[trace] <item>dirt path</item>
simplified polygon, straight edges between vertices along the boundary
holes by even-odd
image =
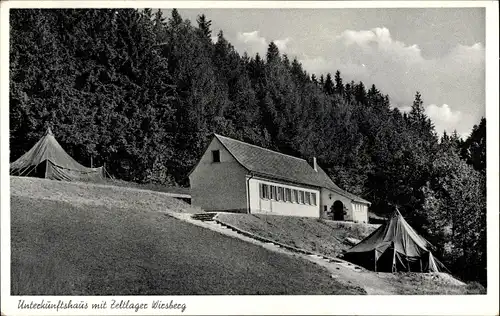
[[[344,263],[328,262],[320,258],[309,256],[307,256],[309,260],[317,264],[326,268],[331,273],[332,277],[341,282],[345,282],[349,284],[354,284],[361,287],[370,295],[391,295],[396,294],[396,289],[389,283],[380,278],[372,272],[356,269],[355,265]]]
[[[396,294],[396,290],[391,284],[380,278],[372,272],[369,272],[350,263],[340,260],[336,262],[332,262],[321,257],[313,255],[308,255],[296,253],[280,247],[274,244],[262,242],[252,238],[245,236],[214,221],[202,221],[190,218],[192,214],[178,213],[168,215],[198,226],[204,227],[232,237],[240,239],[263,247],[269,250],[297,257],[301,257],[317,264],[327,269],[333,278],[342,283],[359,286],[365,290],[369,295],[387,295]]]

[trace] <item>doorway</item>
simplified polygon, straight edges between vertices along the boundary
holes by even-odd
[[[338,200],[336,201],[335,201],[332,207],[333,209],[333,214],[334,220],[341,221],[345,220],[344,219],[344,206],[342,202]]]

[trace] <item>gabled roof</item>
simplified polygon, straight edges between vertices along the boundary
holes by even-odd
[[[313,168],[306,160],[281,153],[247,143],[216,134],[215,136],[222,144],[241,165],[249,171],[258,175],[265,176],[281,180],[318,187],[325,188],[331,190],[347,197],[355,201],[369,204],[369,202],[359,197],[349,193],[339,188],[331,179],[321,167],[317,166],[317,173]]]

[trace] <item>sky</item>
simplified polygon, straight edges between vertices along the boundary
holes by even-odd
[[[214,39],[220,29],[240,54],[247,52],[251,57],[258,53],[264,56],[270,42],[274,42],[279,48],[281,53],[287,54],[290,59],[297,58],[308,73],[318,75],[339,70],[344,81],[361,81],[368,87],[374,84],[381,92],[390,96],[391,105],[408,112],[417,90],[421,93],[427,115],[431,118],[439,135],[445,130],[450,133],[455,130],[464,137],[469,134],[474,124],[478,124],[481,117],[485,116],[485,8],[440,8],[302,9],[204,9],[178,9],[181,16],[196,25],[196,17],[203,12],[211,22]],[[166,10],[165,15],[170,17],[170,10]]]

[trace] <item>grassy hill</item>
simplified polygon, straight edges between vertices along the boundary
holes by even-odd
[[[348,238],[355,240],[360,240],[364,238],[380,226],[379,225],[342,222],[321,219],[298,217],[291,217],[275,215],[218,213],[217,219],[222,222],[260,236],[266,238],[280,242],[290,246],[333,257],[337,257],[345,250],[350,248],[352,244],[348,243]]]
[[[234,238],[166,216],[170,212],[182,212],[193,213],[199,210],[159,192],[84,183],[68,183],[40,179],[11,177],[11,290],[13,295],[133,295],[248,294],[364,294],[364,289],[332,279],[326,269],[306,260],[274,252]]]
[[[256,214],[241,214],[219,213],[216,218],[221,222],[258,236],[290,246],[306,250],[321,255],[332,257],[337,257],[352,246],[352,241],[364,239],[380,225],[343,222],[339,222],[328,220],[309,218]],[[394,273],[384,273],[365,270],[353,272],[352,270],[326,264],[338,280],[349,281],[362,287],[370,294],[423,295],[445,294],[449,295],[474,294],[485,294],[486,290],[478,283],[465,284],[445,273],[411,273],[406,272]]]
[[[122,208],[131,208],[152,211],[185,212],[192,213],[201,212],[200,208],[194,207],[177,199],[173,199],[166,193],[125,186],[124,185],[116,186],[108,184],[101,184],[77,182],[70,182],[56,181],[44,179],[23,177],[11,177],[11,195],[34,198],[42,200],[51,200],[71,203],[73,205],[84,205],[100,207],[103,206],[112,206]]]

